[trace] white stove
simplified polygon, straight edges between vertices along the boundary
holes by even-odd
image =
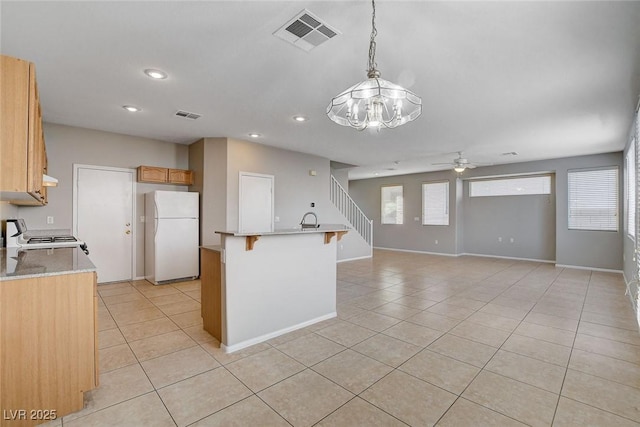
[[[59,230],[35,230],[29,233],[24,219],[8,219],[6,227],[6,243],[7,248],[38,249],[46,248],[69,247],[80,247],[88,256],[89,252],[86,243],[63,231]]]

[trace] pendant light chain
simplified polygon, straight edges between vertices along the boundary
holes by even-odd
[[[375,61],[376,45],[375,38],[377,35],[377,30],[375,24],[376,9],[375,8],[375,0],[372,0],[372,7],[373,11],[372,14],[372,29],[370,39],[369,53],[368,64],[368,74],[377,71],[377,64]]]

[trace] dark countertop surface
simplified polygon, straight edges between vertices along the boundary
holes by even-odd
[[[60,247],[62,248],[39,249],[3,248],[0,251],[0,281],[31,278],[67,274],[71,274],[87,272],[95,272],[96,268],[87,255],[79,247]]]
[[[240,232],[236,230],[226,231],[215,231],[216,233],[224,235],[229,235],[238,237],[255,236],[283,235],[294,234],[322,233],[327,232],[348,231],[352,229],[344,224],[322,224],[317,228],[307,228],[303,229],[299,226],[287,228],[277,228],[273,231],[255,232]]]

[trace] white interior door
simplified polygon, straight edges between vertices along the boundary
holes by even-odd
[[[239,198],[239,232],[264,232],[273,231],[274,227],[274,176],[250,173],[244,172],[240,172],[239,183],[240,181]]]
[[[82,240],[86,242],[90,253],[89,257],[96,266],[98,274],[98,282],[109,282],[129,280],[133,278],[135,262],[134,257],[134,203],[135,189],[134,170],[93,166],[74,165],[74,233]]]

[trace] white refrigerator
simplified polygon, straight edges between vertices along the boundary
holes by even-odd
[[[199,273],[199,192],[154,191],[145,194],[145,278],[153,284],[158,285],[182,279],[188,280],[198,277]]]

